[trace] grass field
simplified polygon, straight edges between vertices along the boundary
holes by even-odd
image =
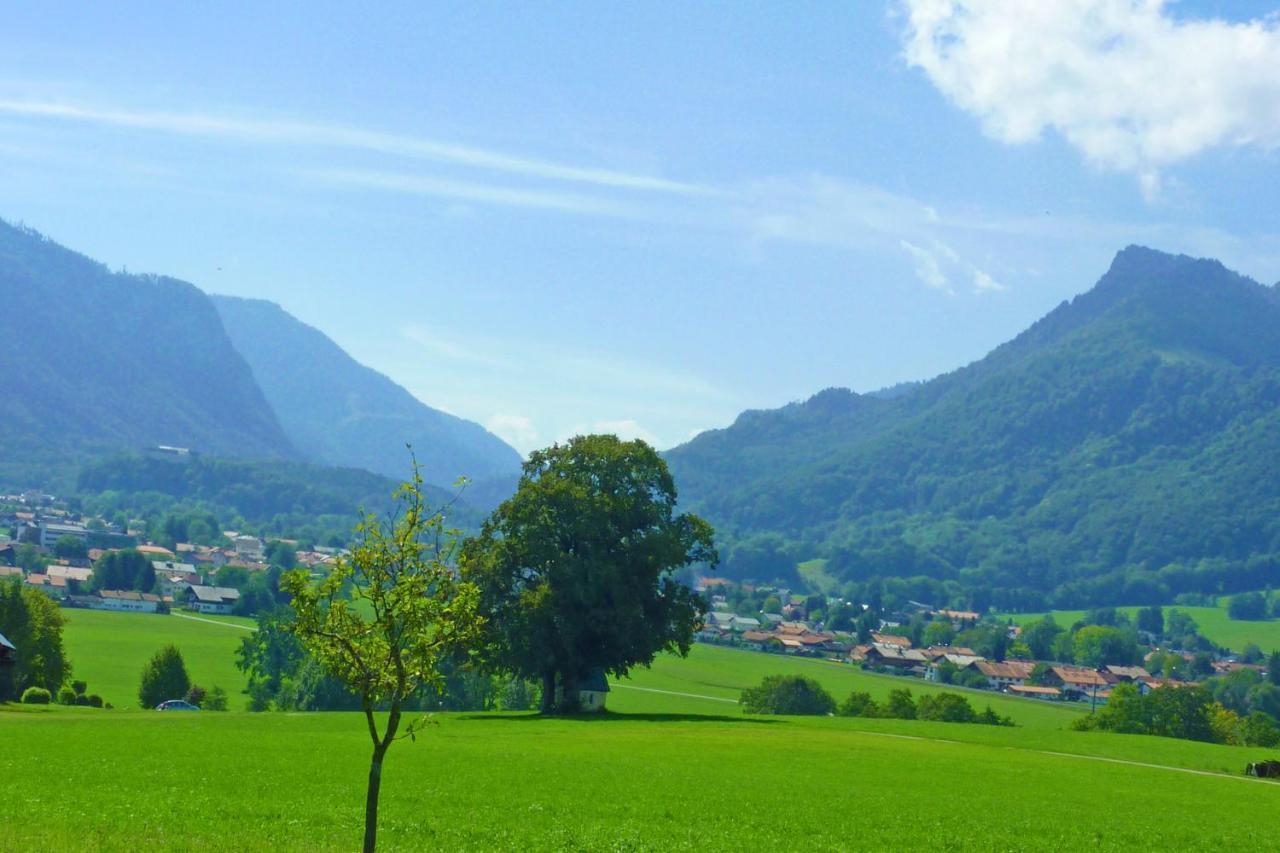
[[[1069,731],[1068,724],[1084,709],[974,692],[972,698],[1016,719],[1016,728],[890,720],[746,717],[735,703],[740,689],[774,673],[812,674],[839,698],[857,688],[881,697],[898,685],[920,694],[935,689],[918,680],[868,674],[846,665],[697,645],[688,659],[665,657],[613,684],[608,714],[596,719],[540,719],[530,715],[444,714],[415,741],[395,745],[384,772],[382,849],[993,850],[1263,849],[1273,845],[1280,785],[1243,778],[1244,765],[1270,752],[1165,739]],[[187,714],[0,706],[0,778],[23,781],[7,789],[0,811],[0,850],[132,850],[137,848],[339,850],[358,845],[369,746],[361,717],[349,714]],[[240,689],[230,657],[244,622],[72,611],[66,639],[78,672],[104,695],[123,690],[129,703],[144,659],[165,641],[180,646],[196,681]],[[75,792],[49,807],[50,791]]]
[[[1166,616],[1170,609],[1176,609],[1189,615],[1195,620],[1201,634],[1218,645],[1239,651],[1250,642],[1257,644],[1265,652],[1280,650],[1280,620],[1256,621],[1233,620],[1228,617],[1225,598],[1215,607],[1170,605],[1164,608]],[[1086,615],[1084,610],[1052,611],[1055,621],[1064,626],[1069,626]],[[1045,616],[1045,613],[1032,614],[1011,614],[999,618],[1012,618],[1017,625]],[[1134,617],[1139,607],[1117,607],[1116,609]]]
[[[527,716],[446,715],[415,741],[395,745],[384,770],[382,849],[819,850],[1005,850],[1264,849],[1272,845],[1280,786],[1238,776],[1250,751],[1137,737],[1095,736],[1094,743],[1103,752],[1126,741],[1151,764],[1177,750],[1184,766],[1233,770],[1233,777],[1059,755],[967,738],[991,734],[989,727],[880,721],[745,718],[732,712],[723,716],[611,714],[602,719],[543,720]],[[0,713],[0,777],[23,782],[6,790],[4,813],[22,818],[0,820],[0,849],[353,849],[358,842],[369,744],[360,717],[349,714],[162,714],[61,709],[47,713]],[[51,808],[50,792],[68,792]]]
[[[73,677],[87,681],[89,692],[98,694],[118,708],[137,708],[137,694],[143,668],[148,659],[165,644],[173,643],[182,654],[191,680],[206,688],[218,685],[227,691],[232,709],[247,708],[247,698],[242,692],[246,683],[245,675],[235,668],[234,651],[253,621],[231,617],[176,613],[165,615],[68,609],[63,611],[67,619],[64,635],[65,646],[73,667]]]

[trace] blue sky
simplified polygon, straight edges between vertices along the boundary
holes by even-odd
[[[482,422],[524,451],[584,430],[612,430],[669,447],[748,408],[774,407],[837,384],[862,391],[942,373],[979,357],[1097,279],[1118,249],[1131,242],[1220,259],[1268,284],[1280,278],[1280,74],[1277,3],[1075,0],[1033,5],[1009,0],[696,4],[384,4],[378,9],[264,4],[175,9],[169,4],[44,4],[7,10],[0,36],[0,213],[115,267],[177,275],[209,291],[272,299],[436,407]]]

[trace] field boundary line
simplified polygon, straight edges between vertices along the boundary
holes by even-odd
[[[738,700],[721,697],[717,697],[705,695],[643,687],[634,685],[616,683],[611,686],[621,688],[653,693],[723,702],[734,704],[738,704]]]
[[[232,623],[228,623],[177,613],[171,613],[170,615],[180,618],[225,627],[253,632],[258,629],[254,626],[248,626]]]
[[[970,741],[964,741],[927,736],[859,730],[856,733],[878,737],[882,737],[1004,749],[1056,757],[1064,757],[1186,773],[1195,775],[1252,782],[1268,782],[1258,778],[1215,771],[1173,766],[1104,756],[1034,749],[1014,746],[999,746]]]

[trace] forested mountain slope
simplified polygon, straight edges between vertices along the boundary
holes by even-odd
[[[0,424],[0,481],[9,486],[45,486],[68,478],[78,462],[98,452],[160,444],[184,446],[213,453],[265,458],[297,456],[241,355],[233,348],[209,299],[194,286],[171,278],[113,273],[104,266],[64,248],[27,229],[0,222],[0,303],[8,320],[5,344],[0,350],[0,396],[5,402]]]
[[[446,486],[461,476],[476,480],[517,474],[522,459],[515,450],[477,424],[429,407],[384,375],[358,363],[322,332],[301,322],[271,302],[223,296],[211,297],[235,346],[248,361],[262,389],[289,437],[309,458],[322,463],[360,468],[403,480],[408,474],[409,460],[405,445],[412,445],[427,481]]]
[[[1059,307],[981,361],[890,397],[832,389],[777,411],[745,413],[728,429],[708,432],[667,454],[686,506],[707,515],[728,541],[726,571],[759,573],[761,550],[787,560],[828,557],[827,573],[855,583],[883,577],[921,577],[920,593],[1006,607],[1156,601],[1181,592],[1257,588],[1280,578],[1280,366],[1280,294],[1211,262],[1129,246],[1092,290]]]

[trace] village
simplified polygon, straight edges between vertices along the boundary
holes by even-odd
[[[1152,645],[1142,656],[1142,663],[1100,663],[1092,667],[1071,661],[1039,660],[1027,654],[1027,645],[1019,643],[1024,629],[1008,620],[1002,623],[989,614],[933,607],[919,602],[909,602],[899,611],[877,614],[865,605],[854,606],[864,614],[854,630],[830,630],[822,621],[805,618],[814,598],[780,587],[756,587],[749,592],[776,598],[782,604],[778,613],[762,612],[747,617],[734,612],[725,593],[736,584],[723,578],[701,578],[697,589],[708,598],[712,607],[696,636],[697,641],[765,653],[809,657],[858,666],[865,670],[1046,701],[1083,701],[1095,706],[1106,703],[1115,684],[1132,683],[1143,696],[1163,686],[1197,687],[1201,681],[1167,674],[1169,657],[1186,665],[1200,664],[1205,677],[1222,676],[1245,669],[1265,673],[1263,664],[1243,661],[1222,649],[1215,654],[1157,647],[1154,636],[1142,637]],[[943,627],[942,634],[959,637],[978,628],[1004,636],[995,646],[1006,653],[987,657],[967,645],[916,643],[901,630],[909,624]],[[847,602],[829,596],[824,603],[828,608],[847,606]]]
[[[342,549],[318,546],[313,550],[299,550],[295,540],[265,538],[233,530],[221,531],[222,546],[177,542],[171,548],[146,539],[141,529],[114,524],[102,518],[84,517],[59,506],[55,497],[38,493],[0,496],[0,577],[18,577],[26,587],[38,589],[64,607],[123,612],[167,613],[176,608],[203,614],[252,614],[242,598],[255,577],[275,576],[281,568],[300,566],[320,572]],[[128,553],[150,565],[141,582],[135,573],[128,585],[111,583],[95,577],[95,569],[107,555]]]

